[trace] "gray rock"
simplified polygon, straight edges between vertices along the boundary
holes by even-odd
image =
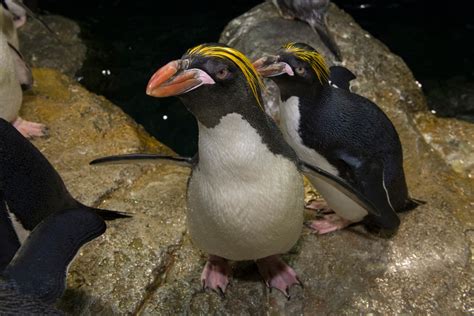
[[[87,49],[85,45],[79,37],[80,29],[76,22],[61,16],[49,15],[40,16],[54,32],[54,35],[46,29],[41,23],[36,20],[29,18],[27,22],[23,27],[19,29],[20,49],[22,53],[31,66],[36,67],[47,67],[56,69],[70,76],[74,76],[77,71],[81,68],[86,56]]]
[[[408,185],[413,196],[428,201],[426,205],[403,215],[399,233],[389,240],[372,237],[359,227],[323,236],[315,236],[305,229],[299,242],[285,258],[295,269],[306,286],[291,288],[292,299],[288,300],[278,291],[268,292],[251,262],[234,263],[234,278],[224,299],[215,293],[202,291],[199,278],[206,256],[192,244],[185,227],[185,192],[188,170],[172,165],[154,164],[89,167],[88,162],[97,157],[111,154],[137,152],[171,152],[150,137],[122,112],[103,98],[91,94],[70,80],[54,71],[42,69],[35,70],[36,83],[32,91],[26,96],[22,114],[26,119],[43,122],[49,125],[51,136],[47,139],[34,140],[34,144],[52,161],[74,196],[88,205],[131,212],[135,217],[110,223],[106,234],[84,247],[71,267],[68,279],[68,290],[58,306],[67,313],[86,315],[135,314],[152,315],[185,314],[249,315],[278,314],[470,314],[474,309],[472,298],[472,249],[474,225],[472,181],[454,173],[422,137],[414,119],[414,112],[426,109],[424,98],[409,70],[400,58],[389,52],[387,48],[364,31],[345,13],[332,6],[329,15],[329,26],[340,46],[347,66],[359,76],[354,86],[357,92],[378,103],[395,124],[403,144]],[[253,11],[230,23],[223,36],[245,51],[262,48],[273,49],[272,38],[264,33],[256,35],[258,25],[269,25],[267,19],[282,31],[271,6],[263,4]],[[278,39],[282,44],[299,36],[298,40],[313,40],[314,32],[303,32],[301,22],[282,21],[286,30]],[[314,218],[314,213],[306,212],[306,219]],[[255,50],[252,57],[256,57],[263,51]],[[293,25],[298,33],[292,35]]]

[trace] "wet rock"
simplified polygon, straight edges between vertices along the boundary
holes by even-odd
[[[81,68],[86,56],[87,49],[79,37],[80,29],[76,22],[61,16],[49,15],[40,16],[54,32],[54,35],[46,29],[39,21],[29,18],[26,24],[19,30],[20,48],[23,55],[32,67],[47,67],[56,69],[70,76],[74,76],[77,71]]]
[[[440,118],[428,112],[420,112],[415,115],[415,121],[426,142],[431,145],[442,158],[451,166],[453,170],[471,179],[474,179],[474,124],[459,120],[447,118]]]
[[[378,314],[467,312],[473,308],[469,295],[472,272],[472,259],[470,255],[473,241],[466,237],[473,226],[474,215],[472,211],[473,191],[472,182],[452,172],[438,154],[425,142],[416,124],[421,124],[427,106],[420,87],[401,58],[393,54],[381,43],[359,27],[349,16],[333,5],[329,12],[329,25],[341,50],[344,60],[343,64],[357,75],[351,90],[370,99],[379,105],[392,120],[400,135],[405,155],[405,169],[411,196],[429,201],[428,204],[406,214],[401,214],[402,224],[396,236],[389,240],[382,240],[363,233],[361,229],[343,231],[325,236],[315,236],[306,232],[302,238],[297,254],[289,257],[305,283],[304,291],[295,288],[294,299],[287,302],[275,293],[269,295],[262,292],[262,299],[266,300],[265,312],[319,314],[337,314],[374,313]],[[279,46],[288,42],[299,41],[307,42],[324,54],[329,56],[315,34],[305,24],[279,19],[272,5],[265,3],[229,23],[221,37],[221,41],[229,43],[255,59],[265,53],[274,53]],[[469,140],[471,133],[463,128],[456,128],[464,132]]]
[[[354,85],[356,91],[379,104],[395,124],[403,144],[407,179],[412,196],[429,202],[415,211],[401,214],[402,224],[396,236],[388,240],[373,237],[359,227],[323,236],[315,236],[305,229],[297,245],[285,258],[299,274],[306,287],[293,287],[290,292],[292,299],[288,300],[278,291],[269,292],[261,281],[253,262],[235,262],[233,279],[224,299],[215,293],[201,291],[200,275],[206,256],[192,244],[185,227],[185,192],[188,169],[162,164],[119,165],[90,167],[87,162],[97,157],[112,154],[136,152],[171,152],[147,134],[117,108],[103,98],[89,93],[66,77],[52,70],[40,69],[34,72],[36,82],[33,90],[26,96],[21,115],[28,119],[45,123],[50,127],[50,138],[34,140],[34,144],[48,157],[61,174],[73,195],[85,204],[133,213],[133,218],[108,223],[108,232],[82,249],[69,271],[68,288],[58,307],[71,314],[220,314],[426,314],[472,314],[472,246],[474,225],[472,181],[455,173],[425,141],[415,123],[414,112],[426,109],[422,93],[404,62],[364,31],[347,15],[333,6],[330,11],[329,24],[342,51],[346,64],[358,77]],[[230,23],[222,35],[229,40],[238,35],[232,42],[242,49],[272,48],[274,39],[264,33],[256,36],[260,19],[270,19],[273,26],[283,29],[271,6],[263,4],[253,11]],[[277,39],[283,43],[291,40],[316,41],[314,33],[304,24],[284,20],[285,33]],[[306,219],[314,218],[314,213],[306,211]]]

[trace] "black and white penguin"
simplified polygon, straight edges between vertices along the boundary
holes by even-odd
[[[330,2],[329,0],[270,0],[275,6],[282,17],[289,19],[298,19],[308,23],[313,30],[318,34],[324,44],[332,53],[337,60],[341,62],[342,58],[341,53],[336,43],[327,27],[326,15],[329,8]]]
[[[228,260],[254,260],[268,287],[277,288],[288,296],[288,288],[299,282],[295,272],[280,259],[279,255],[287,252],[294,246],[302,231],[304,195],[302,178],[300,172],[311,173],[317,178],[341,188],[347,197],[355,200],[371,212],[376,212],[375,208],[342,180],[319,169],[301,163],[293,150],[285,141],[277,126],[263,111],[261,96],[262,80],[248,59],[238,50],[219,44],[203,44],[189,50],[181,59],[170,62],[155,73],[147,86],[147,94],[157,97],[179,96],[187,108],[197,118],[199,130],[198,153],[194,159],[151,155],[129,155],[102,158],[91,163],[99,163],[134,160],[165,159],[188,164],[193,169],[188,183],[187,198],[188,210],[187,214],[188,228],[193,242],[210,256],[201,276],[203,287],[225,292],[231,271]]]
[[[322,195],[331,209],[338,215],[327,215],[321,220],[312,221],[311,226],[321,234],[342,228],[352,223],[363,221],[369,227],[389,235],[396,231],[400,223],[397,213],[417,207],[420,202],[409,197],[403,169],[402,149],[398,134],[390,120],[379,107],[367,99],[344,89],[335,88],[328,83],[329,71],[322,56],[309,45],[298,43],[292,43],[283,47],[276,56],[264,57],[254,63],[261,74],[274,80],[279,87],[281,96],[280,119],[280,127],[286,140],[296,152],[300,159],[346,180],[375,205],[381,216],[373,216],[357,204],[341,196],[337,189],[311,177],[311,182]]]
[[[19,116],[19,111],[23,100],[22,87],[28,87],[32,85],[32,77],[30,69],[23,59],[18,49],[18,43],[14,43],[16,36],[16,31],[10,16],[5,14],[6,10],[0,5],[0,117],[9,121],[26,137],[44,136],[46,133],[46,125],[25,120]],[[13,31],[13,35],[8,32]]]
[[[63,314],[52,306],[62,295],[66,287],[66,278],[69,265],[83,245],[104,233],[106,229],[106,224],[102,218],[89,208],[72,208],[56,212],[47,217],[37,225],[21,247],[16,253],[14,258],[0,274],[0,315],[30,315]],[[5,218],[0,218],[0,221],[5,221]]]
[[[35,227],[44,219],[52,214],[63,210],[76,208],[87,209],[96,213],[107,220],[129,216],[119,212],[91,208],[83,205],[71,196],[58,173],[43,155],[7,121],[0,119],[0,272],[8,265],[19,248],[24,242]]]

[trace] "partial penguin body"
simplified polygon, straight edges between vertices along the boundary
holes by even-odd
[[[272,77],[279,87],[282,101],[280,109],[280,125],[286,140],[293,148],[301,159],[345,180],[374,204],[377,211],[373,214],[355,200],[348,199],[346,194],[334,187],[317,179],[311,178],[313,184],[333,210],[346,221],[345,225],[354,222],[362,221],[371,227],[390,235],[398,228],[400,221],[396,213],[416,207],[421,202],[409,198],[403,167],[402,147],[397,133],[392,123],[380,108],[371,101],[344,88],[340,89],[332,86],[329,82],[329,71],[321,55],[307,44],[291,43],[281,49],[278,56],[269,56],[254,62],[266,76]],[[350,73],[344,71],[342,78],[351,78]]]
[[[22,91],[15,68],[15,63],[6,36],[0,31],[0,117],[10,122],[14,121],[17,117],[22,103]],[[0,8],[0,14],[1,12],[1,6]]]
[[[34,229],[30,235],[16,252],[14,257],[4,270],[0,272],[0,314],[4,315],[17,314],[46,314],[60,315],[63,314],[52,306],[63,293],[66,287],[66,279],[69,266],[79,250],[83,245],[104,233],[106,228],[104,220],[92,210],[87,208],[75,208],[58,211],[43,219]],[[0,224],[4,223],[4,219],[0,219]]]
[[[125,217],[121,213],[103,210],[96,210],[83,205],[71,196],[58,173],[41,153],[10,124],[4,120],[0,118],[0,226],[2,226],[0,242],[0,271],[10,262],[16,251],[38,224],[50,215],[62,210],[74,208],[86,208],[98,213],[106,219]]]
[[[285,157],[271,152],[257,131],[240,114],[232,113],[221,118],[220,123],[211,129],[199,123],[199,162],[194,168],[189,182],[188,197],[188,223],[191,236],[198,246],[209,253],[233,260],[254,260],[276,254],[285,253],[295,244],[301,232],[303,220],[303,188],[300,174],[294,162]]]
[[[288,19],[297,19],[308,23],[315,33],[317,33],[326,47],[331,51],[334,56],[338,61],[342,61],[341,53],[336,43],[327,27],[327,23],[326,18],[330,3],[330,0],[270,0],[278,10],[281,16]]]

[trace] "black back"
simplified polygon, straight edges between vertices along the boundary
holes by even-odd
[[[43,220],[47,216],[59,210],[81,206],[76,200],[71,197],[58,173],[43,155],[9,123],[0,118],[0,190],[2,199],[6,202],[10,211],[15,214],[18,219],[27,230],[31,230]]]
[[[53,303],[64,293],[67,268],[79,250],[81,246],[104,233],[106,229],[105,221],[93,211],[87,208],[78,208],[59,211],[51,215],[36,227],[16,254],[14,258],[4,271],[3,276],[8,279],[15,281],[21,293],[29,295],[47,303]]]
[[[301,119],[299,132],[304,144],[322,154],[330,163],[338,168],[341,176],[357,187],[356,176],[353,171],[357,166],[377,161],[383,165],[383,176],[394,210],[404,209],[409,198],[403,170],[403,160],[401,144],[397,133],[393,125],[384,112],[368,99],[345,90],[334,88],[328,85],[323,85],[316,99],[300,96],[300,107]]]

